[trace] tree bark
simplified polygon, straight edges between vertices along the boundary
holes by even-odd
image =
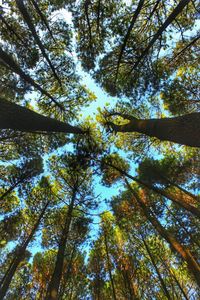
[[[9,129],[27,132],[38,132],[36,131],[54,132],[73,133],[80,134],[84,132],[81,129],[75,126],[72,126],[66,123],[41,115],[27,108],[18,105],[14,103],[0,98],[0,129]]]
[[[147,135],[151,137],[155,137],[163,141],[169,141],[181,144],[182,145],[186,145],[194,147],[200,147],[200,113],[191,113],[185,115],[171,118],[153,119],[137,119],[129,116],[129,123],[124,125],[117,125],[111,122],[107,122],[115,132],[136,132],[141,133]]]
[[[189,270],[195,279],[198,285],[200,286],[200,267],[196,260],[194,258],[191,252],[185,247],[176,240],[173,235],[168,232],[161,224],[154,214],[153,215],[151,211],[145,202],[144,199],[140,198],[137,194],[132,188],[126,179],[125,180],[126,184],[128,188],[132,193],[135,199],[143,212],[145,216],[150,222],[156,230],[170,245],[174,251],[178,253],[181,257],[187,264]]]
[[[10,268],[9,266],[9,270],[4,277],[1,283],[0,294],[0,300],[2,300],[6,294],[8,290],[13,277],[20,263],[24,257],[26,249],[29,243],[33,237],[38,228],[39,225],[44,215],[49,204],[49,201],[48,201],[42,210],[39,217],[32,230],[30,234],[26,240],[20,247],[17,252],[16,256],[12,262]]]
[[[75,193],[72,198],[72,200],[69,206],[68,211],[66,217],[65,224],[62,232],[57,255],[56,260],[54,271],[49,284],[46,295],[45,300],[57,300],[58,298],[58,294],[62,276],[64,259],[66,246],[67,241],[69,233],[72,217],[73,207],[74,209]]]

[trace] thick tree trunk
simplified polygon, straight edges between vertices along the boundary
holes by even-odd
[[[72,216],[73,209],[74,207],[75,195],[74,195],[70,204],[68,210],[66,217],[65,223],[59,244],[58,252],[57,254],[55,266],[53,274],[47,290],[47,294],[45,298],[45,300],[57,300],[58,298],[58,294],[62,276],[64,259],[66,246],[67,241],[69,233]]]
[[[3,99],[0,99],[0,129],[9,129],[22,131],[27,132],[35,132],[39,131],[52,132],[75,133],[83,133],[83,131],[79,128],[57,120],[47,117],[41,115],[29,109]]]
[[[126,179],[125,180],[126,184],[129,189],[132,193],[139,206],[140,206],[144,214],[156,230],[170,245],[174,251],[178,253],[187,264],[190,272],[192,274],[196,281],[199,286],[200,286],[200,267],[199,265],[194,258],[191,252],[177,241],[172,234],[171,234],[164,228],[156,217],[154,213],[153,215],[150,209],[145,202],[145,200],[139,197],[135,191],[132,188]]]
[[[7,271],[6,275],[1,283],[0,292],[0,300],[2,300],[6,294],[8,290],[13,277],[20,263],[24,257],[25,253],[27,247],[34,235],[37,230],[40,223],[44,215],[49,204],[49,202],[47,202],[40,214],[40,215],[32,230],[30,234],[26,240],[21,246],[18,250],[16,256],[12,262],[8,272]]]
[[[136,119],[130,116],[130,120],[128,124],[122,125],[117,125],[113,123],[109,122],[108,123],[113,129],[116,132],[135,132],[142,133],[151,137],[155,137],[163,141],[169,141],[181,144],[182,145],[186,145],[194,147],[200,147],[200,113],[191,113],[185,115],[171,118],[153,119]]]

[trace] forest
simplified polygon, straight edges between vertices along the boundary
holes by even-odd
[[[198,0],[0,0],[0,299],[11,300],[197,300],[200,296],[200,91],[200,4]]]

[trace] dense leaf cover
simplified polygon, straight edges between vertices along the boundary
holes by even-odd
[[[166,1],[162,0],[39,0],[6,0],[0,6],[0,257],[0,299],[15,300],[53,300],[92,299],[96,300],[123,299],[153,300],[174,299],[196,300],[199,296],[200,276],[199,253],[200,241],[199,229],[200,209],[199,201],[200,181],[200,126],[199,55],[200,51],[199,18],[200,8],[199,1],[193,0]],[[109,103],[90,90],[90,86],[84,78],[86,74],[103,90]],[[100,107],[93,109],[95,101]]]

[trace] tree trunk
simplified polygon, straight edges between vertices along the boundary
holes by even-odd
[[[35,9],[43,22],[48,30],[50,35],[54,41],[55,42],[56,42],[53,36],[52,32],[48,23],[45,16],[43,14],[39,7],[37,2],[35,0],[31,0],[32,3]]]
[[[125,50],[126,46],[127,43],[131,32],[137,19],[138,15],[139,15],[144,3],[144,0],[140,0],[136,9],[131,20],[131,22],[130,24],[127,32],[122,45],[120,51],[119,58],[118,56],[117,68],[115,82],[116,82],[118,75],[118,73],[120,65],[124,50]]]
[[[16,0],[16,2],[17,6],[25,21],[34,38],[42,53],[44,57],[48,63],[54,75],[54,76],[58,82],[60,86],[62,86],[61,82],[56,72],[54,67],[51,62],[41,41],[36,31],[33,23],[32,22],[31,17],[29,14],[28,9],[27,11],[25,4],[24,6],[23,0]]]
[[[109,277],[111,282],[113,297],[114,300],[117,300],[115,288],[113,279],[111,269],[109,254],[108,248],[107,237],[105,230],[104,231],[104,239],[106,254],[107,261],[108,267]]]
[[[3,99],[0,99],[0,129],[9,129],[22,131],[27,132],[35,132],[39,131],[52,132],[75,133],[84,133],[81,129],[75,126],[72,126],[66,123],[41,115],[29,109]]]
[[[149,249],[148,245],[143,237],[142,236],[142,240],[148,254],[155,270],[156,272],[160,282],[165,295],[166,295],[167,299],[171,300],[172,299],[167,289],[167,287],[163,279],[157,266],[153,256],[151,253],[150,249]]]
[[[151,40],[148,45],[144,50],[132,68],[130,73],[135,69],[136,69],[139,64],[144,58],[148,53],[150,49],[166,29],[175,19],[182,11],[185,7],[191,1],[189,0],[181,0],[175,8],[171,13],[163,24],[158,30],[154,36]]]
[[[151,184],[144,181],[136,177],[132,176],[126,172],[115,166],[109,163],[107,165],[115,169],[120,172],[122,176],[125,176],[136,182],[141,185],[165,197],[179,205],[199,218],[200,216],[200,210],[196,207],[190,204],[190,202],[186,201],[185,202],[186,198],[184,197],[179,198],[177,194],[172,193],[166,190],[161,189],[156,187]]]
[[[39,91],[40,91],[42,95],[46,95],[50,100],[63,111],[65,111],[64,110],[63,106],[59,103],[58,103],[56,99],[55,99],[45,90],[36,82],[27,74],[22,70],[20,66],[12,56],[13,55],[11,55],[7,53],[0,47],[0,58],[6,66],[10,69],[15,73],[19,75],[21,79],[28,83]]]
[[[189,300],[189,298],[181,285],[179,281],[172,270],[171,269],[167,262],[165,262],[165,261],[162,257],[160,258],[164,266],[168,271],[172,277],[172,279],[173,277],[175,281],[181,292],[186,300]]]
[[[7,271],[6,275],[1,283],[0,294],[0,300],[2,300],[6,294],[8,290],[13,277],[20,263],[24,257],[26,249],[29,243],[33,237],[44,215],[49,204],[49,200],[44,207],[41,213],[30,234],[26,240],[19,248],[17,252],[16,257],[12,262],[8,272]]]
[[[153,119],[136,119],[130,116],[129,115],[130,120],[128,124],[122,125],[117,125],[111,122],[107,123],[112,127],[115,132],[136,132],[141,133],[147,135],[151,137],[155,137],[163,141],[169,141],[181,144],[182,145],[186,145],[194,147],[200,147],[200,140],[199,136],[200,132],[200,113],[191,113],[185,115],[171,118]]]
[[[47,290],[47,294],[45,298],[45,300],[57,300],[58,298],[58,294],[62,276],[64,259],[65,254],[66,244],[68,238],[72,216],[73,209],[74,207],[75,195],[74,193],[71,203],[70,203],[66,217],[65,223],[59,244],[58,252],[57,254],[55,266],[53,274]]]
[[[191,274],[192,274],[196,281],[199,286],[200,286],[200,267],[199,265],[194,258],[191,252],[177,241],[172,234],[171,234],[164,228],[156,217],[151,211],[145,202],[144,199],[140,198],[137,194],[132,188],[126,179],[125,180],[126,184],[128,188],[132,193],[139,206],[140,206],[143,212],[146,217],[161,236],[169,243],[173,250],[179,254],[182,258],[183,260],[187,262],[188,268]]]

